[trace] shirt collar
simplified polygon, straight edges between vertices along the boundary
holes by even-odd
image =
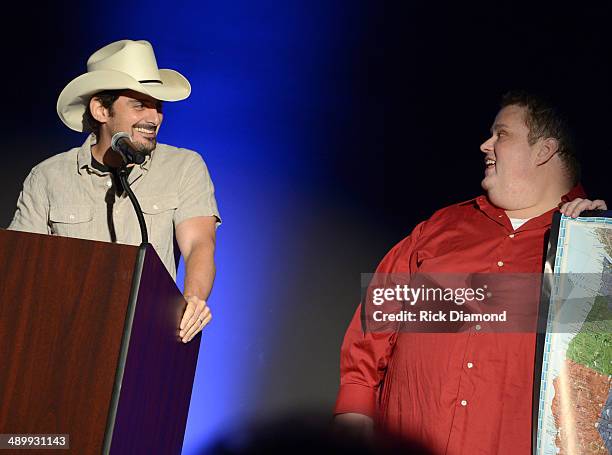
[[[96,141],[95,135],[92,133],[87,137],[85,141],[79,149],[77,153],[77,170],[80,175],[81,173],[81,169],[91,168],[91,147]]]
[[[79,149],[77,153],[77,170],[80,175],[83,168],[91,172],[101,174],[105,174],[96,169],[91,166],[91,161],[92,157],[91,152],[91,147],[96,144],[96,138],[95,134],[91,133]],[[139,167],[148,172],[155,149],[150,154],[145,155],[145,160]]]
[[[531,219],[518,229],[522,229],[524,226],[536,228],[536,227],[549,226],[552,222],[552,214],[559,209],[562,204],[573,200],[578,197],[582,198],[586,198],[586,194],[581,184],[576,184],[569,192],[562,196],[558,207]],[[508,228],[512,227],[509,219],[504,210],[493,205],[484,194],[476,198],[476,202],[481,211],[485,213],[490,218],[500,224]]]
[[[579,183],[571,189],[568,193],[561,198],[561,202],[564,203],[569,202],[577,198],[578,197],[582,198],[586,198],[587,197],[586,193],[584,189],[580,183]]]

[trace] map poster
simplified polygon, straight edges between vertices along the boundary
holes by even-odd
[[[557,214],[554,219],[548,247],[540,308],[540,324],[537,337],[533,424],[533,453],[539,455],[561,455],[612,454],[612,222],[612,211],[599,211],[574,219]]]

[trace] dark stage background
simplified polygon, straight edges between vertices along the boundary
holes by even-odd
[[[123,3],[110,1],[90,6],[75,2],[36,7],[29,3],[6,14],[5,20],[21,25],[21,33],[2,29],[2,177],[6,189],[0,193],[0,225],[8,226],[23,179],[32,166],[55,153],[80,145],[85,138],[63,126],[55,112],[56,97],[68,81],[85,71],[86,58],[95,50],[118,38],[147,39],[153,43],[160,67],[177,69],[190,79],[194,92],[187,101],[166,105],[160,141],[200,151],[211,170],[224,223],[218,231],[218,275],[210,302],[215,318],[203,338],[183,453],[192,453],[241,423],[299,410],[331,412],[338,382],[338,354],[343,334],[359,299],[360,272],[371,272],[387,250],[440,207],[478,195],[484,168],[479,144],[486,139],[501,94],[512,87],[543,91],[563,104],[574,124],[583,158],[585,187],[592,197],[612,199],[609,191],[611,47],[607,10],[593,7],[525,6],[509,1],[482,6],[428,2],[336,1],[294,1],[164,2],[152,0]]]

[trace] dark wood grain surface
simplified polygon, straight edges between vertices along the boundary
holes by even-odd
[[[106,434],[112,454],[180,454],[186,423],[201,336],[184,345],[178,336],[178,328],[186,302],[150,244],[142,256],[138,254],[138,247],[42,235],[0,230],[0,387],[0,434],[70,434],[70,450],[19,450],[19,454],[48,453],[102,454]]]
[[[187,344],[182,343],[178,335],[178,328],[185,306],[185,301],[153,249],[149,247],[145,255],[134,320],[111,448],[111,454],[180,454],[183,440],[200,342],[200,334]]]
[[[0,433],[70,434],[71,453],[87,454],[101,451],[129,295],[137,247],[50,236],[0,230]],[[46,450],[41,453],[57,452]]]

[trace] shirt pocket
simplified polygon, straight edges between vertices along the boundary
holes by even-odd
[[[147,226],[149,240],[154,247],[158,252],[170,250],[173,244],[174,228],[173,221],[175,212],[179,204],[179,200],[176,194],[142,197],[139,201],[144,215]]]
[[[67,206],[51,206],[49,216],[51,232],[54,235],[87,239],[93,237],[93,208],[89,206]]]

